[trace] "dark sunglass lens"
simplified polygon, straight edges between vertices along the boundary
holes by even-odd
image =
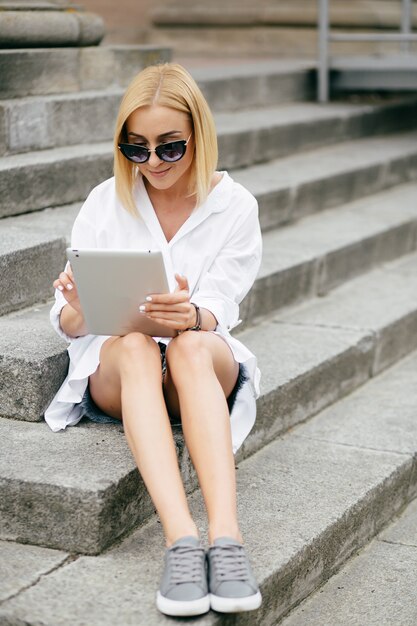
[[[163,145],[158,147],[156,151],[159,158],[167,162],[174,162],[179,160],[185,155],[186,146],[184,140],[179,142],[174,142]]]
[[[130,160],[136,163],[145,163],[148,159],[148,150],[144,147],[131,144],[121,144],[121,150],[124,156]]]

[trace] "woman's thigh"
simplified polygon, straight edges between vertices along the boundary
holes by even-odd
[[[182,367],[186,358],[188,364],[197,350],[204,350],[209,356],[207,374],[208,376],[213,370],[224,392],[226,398],[230,395],[236,383],[239,372],[239,364],[235,361],[232,351],[224,339],[214,333],[202,331],[197,333],[189,331],[172,340],[167,349],[167,371],[164,381],[164,394],[169,414],[179,420],[180,415],[178,394],[175,382],[176,376],[175,370],[178,363],[178,371],[182,372],[190,370]],[[189,385],[193,384],[192,378]],[[200,375],[204,377],[204,372]]]
[[[152,338],[136,333],[132,333],[123,337],[111,337],[104,342],[100,351],[100,360],[98,368],[89,378],[90,394],[96,405],[106,414],[122,420],[121,393],[121,378],[124,364],[127,360],[136,361],[138,365],[146,360],[149,364],[149,357],[153,352],[157,358],[156,364],[160,363],[159,348]]]

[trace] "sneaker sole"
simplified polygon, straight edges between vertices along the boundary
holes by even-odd
[[[210,594],[210,604],[212,609],[218,612],[227,613],[231,613],[255,610],[255,609],[259,608],[262,602],[262,597],[259,591],[256,594],[240,598],[227,598]]]
[[[195,600],[186,601],[172,600],[165,597],[158,591],[157,593],[156,604],[159,611],[167,615],[173,616],[184,617],[204,614],[210,610],[210,599],[208,595]]]

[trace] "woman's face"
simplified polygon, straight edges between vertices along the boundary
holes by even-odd
[[[194,155],[194,138],[192,134],[192,126],[188,114],[170,108],[157,105],[137,108],[128,118],[126,124],[128,142],[142,145],[153,151],[157,145],[186,139],[191,135],[184,156],[178,161],[170,163],[160,159],[155,152],[151,152],[149,160],[138,166],[140,172],[151,186],[159,190],[166,190],[178,184],[184,183],[184,188],[187,189],[190,170]]]

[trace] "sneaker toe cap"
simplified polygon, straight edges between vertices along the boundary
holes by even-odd
[[[240,581],[226,581],[221,583],[215,591],[215,594],[227,598],[240,598],[250,596],[256,593],[258,590],[248,583]]]
[[[207,591],[205,591],[198,585],[194,583],[184,583],[171,588],[167,592],[163,594],[166,597],[171,600],[180,601],[190,601],[199,599],[207,595]]]

